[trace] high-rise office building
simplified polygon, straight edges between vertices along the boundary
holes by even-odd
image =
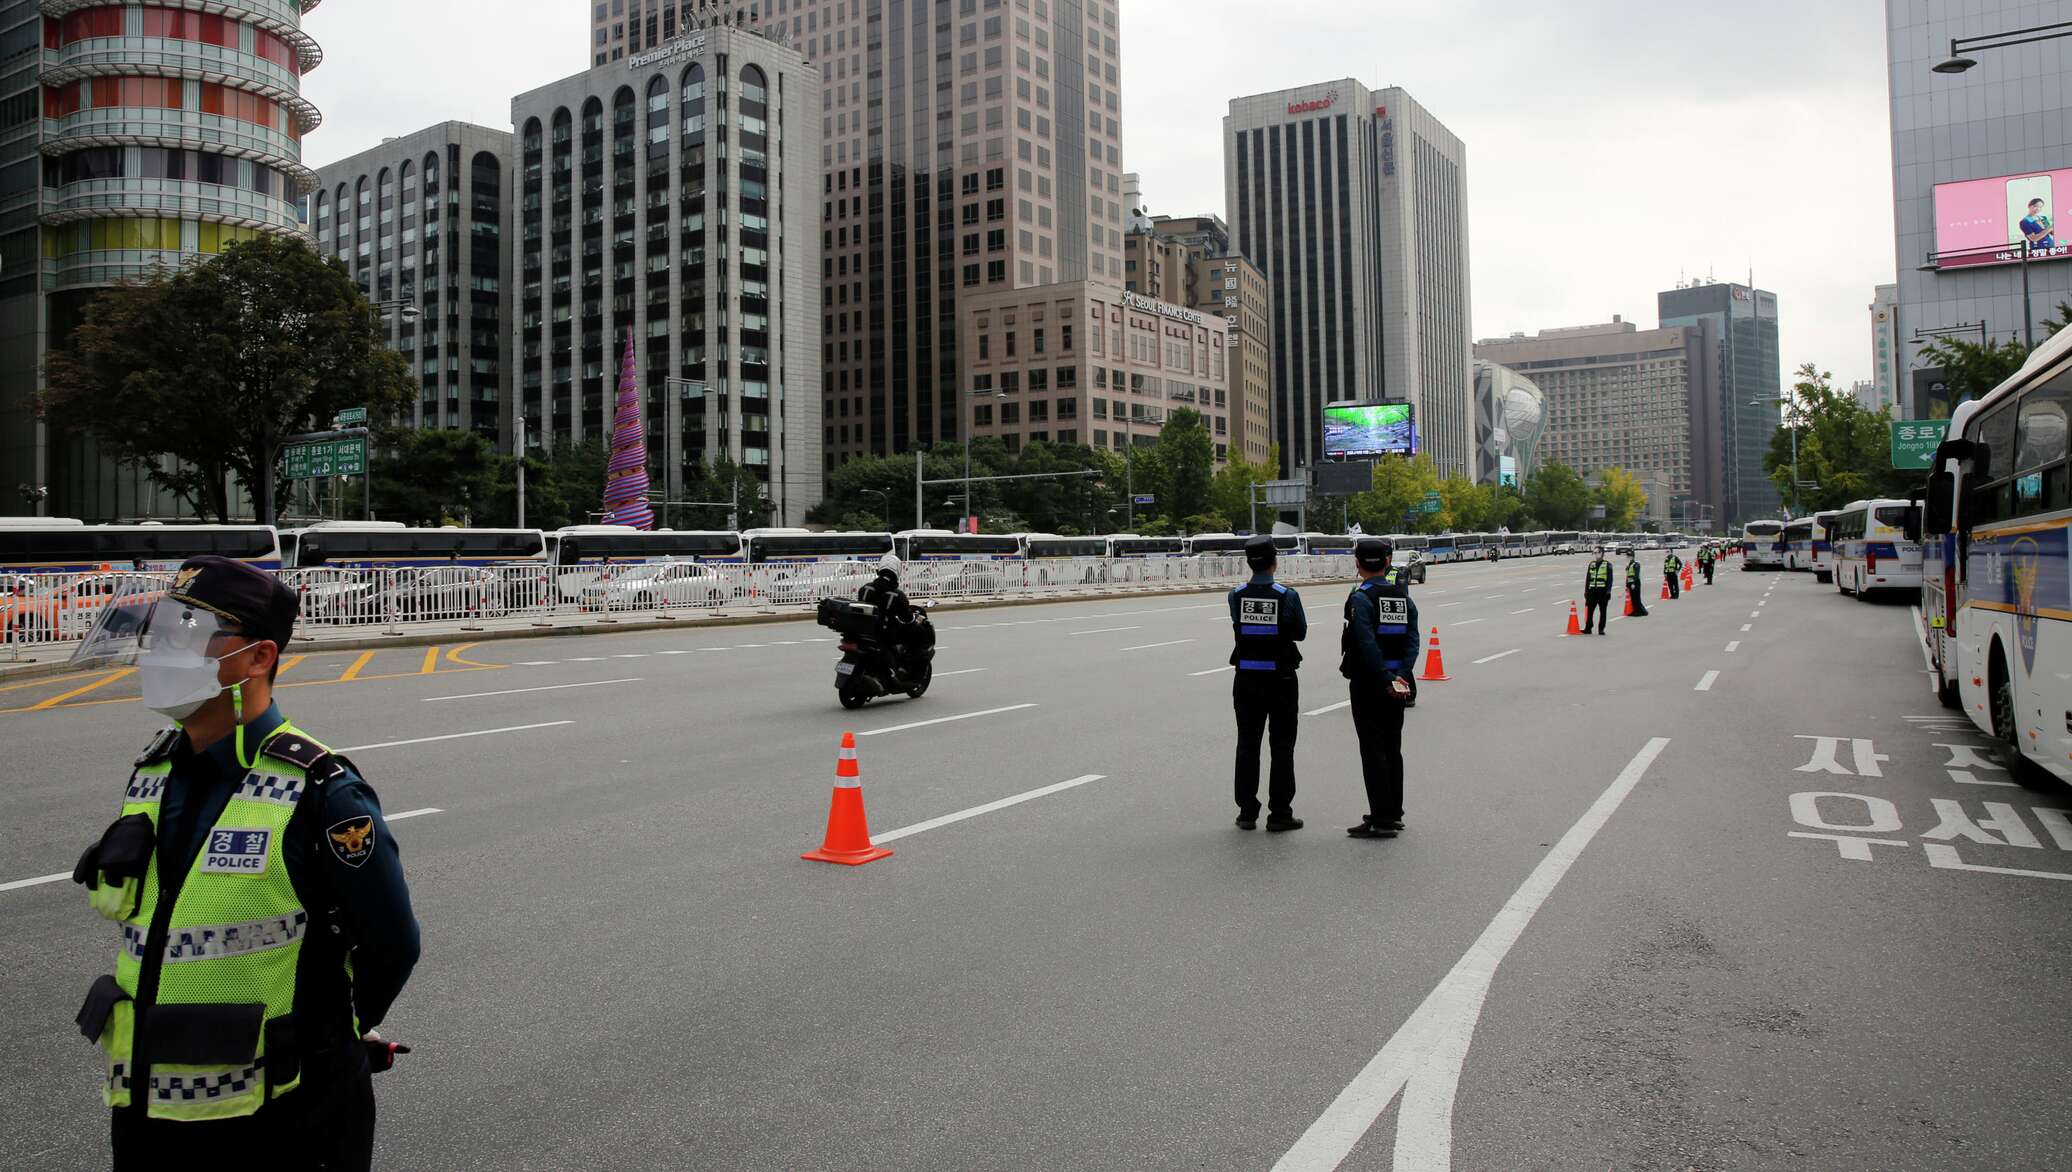
[[[608,438],[622,349],[631,335],[643,389],[653,483],[672,500],[723,457],[763,478],[782,524],[798,524],[821,497],[821,242],[818,211],[824,185],[819,163],[821,80],[796,50],[754,31],[722,22],[518,96],[511,107],[517,132],[516,229],[517,330],[512,344],[517,396],[539,445]]]
[[[1224,123],[1226,190],[1234,250],[1265,270],[1271,299],[1274,424],[1285,470],[1295,472],[1322,459],[1322,407],[1335,400],[1395,400],[1413,403],[1422,444],[1443,474],[1472,475],[1474,442],[1465,149],[1457,137],[1400,89],[1372,90],[1348,79],[1232,100]]]
[[[1901,386],[1909,355],[1902,351],[1898,330],[1898,287],[1895,283],[1875,286],[1873,302],[1869,306],[1872,341],[1872,392],[1865,404],[1871,410],[1894,412],[1905,401]]]
[[[1695,324],[1644,331],[1615,317],[1612,322],[1478,341],[1476,358],[1499,365],[1530,381],[1542,395],[1545,419],[1529,457],[1539,467],[1557,461],[1590,478],[1616,466],[1645,480],[1652,478],[1678,499],[1707,505],[1716,518],[1724,511],[1719,474],[1717,421],[1720,415],[1717,342],[1708,327]],[[1692,508],[1694,519],[1708,510]]]
[[[511,451],[510,368],[503,347],[512,307],[512,252],[506,247],[513,138],[509,132],[449,121],[406,135],[318,169],[318,189],[304,200],[306,223],[320,253],[341,260],[381,311],[391,346],[410,362],[421,391],[407,418],[418,427],[467,428]]]
[[[299,200],[315,179],[301,161],[303,136],[321,121],[316,109],[300,96],[301,76],[322,61],[322,51],[299,26],[306,4],[237,0],[173,7],[120,2],[88,4],[49,1],[0,6],[0,245],[0,513],[43,512],[100,521],[181,515],[186,507],[135,470],[101,458],[90,441],[53,434],[31,408],[48,351],[64,347],[98,289],[221,252],[228,244],[262,234],[301,234]]]
[[[592,14],[591,63],[594,67],[650,51],[715,19],[725,17],[742,27],[763,28],[763,16],[779,7],[776,0],[589,0]],[[803,0],[787,5],[803,8]]]
[[[1658,293],[1658,313],[1662,327],[1698,326],[1709,331],[1714,341],[1719,393],[1715,432],[1721,460],[1721,508],[1730,525],[1777,514],[1784,498],[1764,471],[1764,458],[1782,419],[1782,377],[1778,336],[1778,304],[1775,294],[1745,285],[1709,283],[1692,285]]]
[[[1229,449],[1251,463],[1263,463],[1272,452],[1271,340],[1268,287],[1263,273],[1251,261],[1230,251],[1228,230],[1219,216],[1206,215],[1182,218],[1159,216],[1145,219],[1143,230],[1133,230],[1125,235],[1125,285],[1128,291],[1231,320],[1229,389],[1231,408]]]
[[[2063,84],[2072,72],[2072,40],[2057,39],[1972,53],[1977,66],[1953,75],[1933,71],[1948,56],[1951,39],[2000,33],[2067,18],[2065,5],[2009,0],[1886,0],[1896,242],[1897,303],[1896,335],[1908,349],[1894,369],[1907,372],[1898,390],[1908,419],[1947,416],[1951,405],[1941,370],[1915,367],[1919,341],[1938,333],[1997,341],[2041,339],[2058,303],[2072,299],[2072,243],[2062,230],[2072,219],[2072,89]],[[2026,225],[2052,231],[2027,268],[2027,306],[2020,260]]]

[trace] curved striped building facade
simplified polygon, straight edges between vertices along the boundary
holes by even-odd
[[[0,260],[0,489],[0,514],[37,511],[26,489],[48,488],[41,511],[96,520],[178,515],[178,503],[161,497],[140,475],[100,459],[87,442],[48,434],[27,408],[46,351],[63,345],[96,291],[115,282],[200,259],[257,234],[302,234],[301,201],[316,179],[302,161],[302,139],[322,118],[301,95],[301,79],[324,55],[300,23],[319,0],[47,0],[0,2]]]

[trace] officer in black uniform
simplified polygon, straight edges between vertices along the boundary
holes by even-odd
[[[1367,537],[1356,544],[1355,561],[1362,583],[1346,600],[1341,672],[1349,681],[1350,706],[1361,753],[1363,778],[1369,806],[1368,814],[1347,833],[1354,838],[1393,838],[1402,830],[1404,769],[1400,747],[1406,703],[1413,694],[1409,681],[1417,647],[1418,612],[1406,589],[1385,581],[1394,552],[1391,542]]]
[[[308,775],[282,837],[285,878],[309,918],[295,971],[294,1028],[268,1040],[268,1075],[299,1069],[301,1085],[243,1116],[203,1122],[147,1115],[151,1095],[132,1093],[130,1105],[111,1112],[114,1169],[183,1167],[194,1153],[258,1153],[277,1167],[369,1169],[376,1121],[370,1076],[407,1050],[375,1034],[419,958],[420,942],[398,851],[375,794],[350,763],[291,726],[273,700],[273,680],[299,611],[298,596],[269,573],[230,559],[202,555],[184,563],[162,601],[126,607],[111,601],[74,658],[127,655],[139,663],[145,705],[174,720],[135,763],[141,768],[171,761],[158,797],[157,833],[140,839],[141,863],[159,875],[158,907],[169,910],[232,797],[273,779],[266,760],[285,762]],[[91,887],[126,868],[116,861],[126,817],[83,856],[73,879]],[[208,635],[182,659],[165,648],[178,638],[150,628],[164,606]],[[149,1027],[151,1005],[137,1006],[138,1065],[167,1042]],[[263,996],[225,989],[226,1001],[263,1000]],[[147,956],[144,979],[154,987],[160,966]]]
[[[1278,557],[1272,538],[1262,535],[1250,538],[1243,547],[1252,575],[1248,583],[1227,595],[1235,642],[1230,662],[1235,669],[1233,701],[1238,731],[1234,789],[1238,812],[1235,825],[1242,830],[1255,829],[1260,805],[1258,798],[1261,738],[1270,731],[1271,750],[1267,831],[1282,832],[1300,829],[1305,823],[1293,815],[1292,803],[1295,795],[1294,756],[1299,719],[1298,668],[1302,659],[1298,645],[1306,636],[1307,624],[1299,593],[1273,579]]]
[[[1642,572],[1635,553],[1628,551],[1629,560],[1625,568],[1625,581],[1631,607],[1631,617],[1646,617],[1649,613],[1645,605]]]
[[[1679,599],[1681,594],[1681,585],[1680,576],[1683,564],[1681,558],[1672,550],[1665,555],[1663,568],[1669,596],[1672,600]]]
[[[1596,633],[1603,635],[1607,633],[1609,600],[1612,595],[1612,568],[1599,548],[1586,571],[1586,613],[1582,628],[1583,634],[1591,633],[1594,619]]]

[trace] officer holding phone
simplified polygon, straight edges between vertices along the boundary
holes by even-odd
[[[1347,829],[1350,837],[1368,839],[1394,838],[1402,829],[1404,772],[1401,748],[1405,709],[1413,694],[1410,677],[1415,658],[1419,620],[1417,608],[1405,587],[1390,583],[1388,573],[1394,552],[1392,542],[1368,537],[1356,543],[1355,558],[1361,583],[1346,600],[1341,672],[1349,681],[1350,707],[1361,752],[1363,779],[1370,809],[1359,825]]]

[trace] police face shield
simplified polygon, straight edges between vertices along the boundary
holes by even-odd
[[[218,657],[228,646],[212,652],[212,645],[219,637],[236,635],[236,629],[209,610],[167,597],[161,589],[137,589],[110,599],[100,608],[93,625],[69,661],[73,666],[94,667],[117,665],[189,666],[198,661]]]

